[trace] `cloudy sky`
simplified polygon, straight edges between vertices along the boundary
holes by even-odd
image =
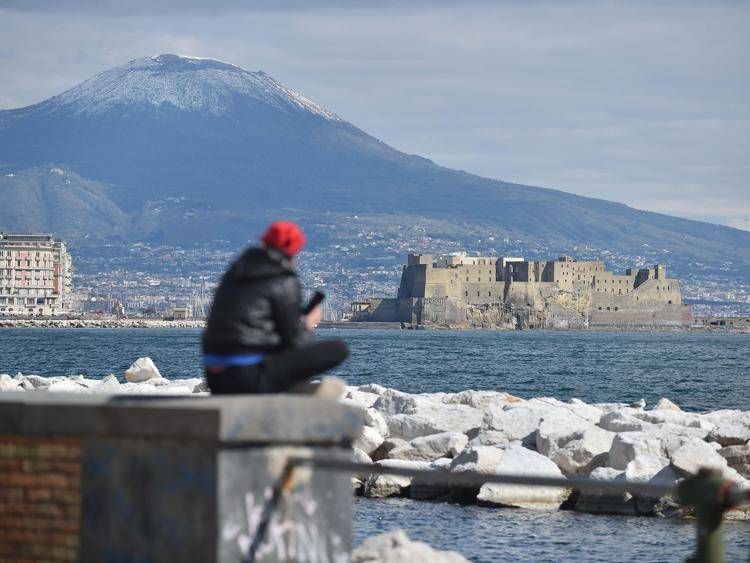
[[[0,0],[0,109],[22,107],[58,93],[100,71],[138,57],[168,52],[221,59],[251,70],[263,70],[395,148],[485,176],[620,201],[641,208],[750,229],[750,1],[569,2],[481,1],[460,4],[446,1],[278,0],[231,2],[227,0]]]

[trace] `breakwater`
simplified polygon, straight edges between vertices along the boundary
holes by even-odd
[[[150,328],[154,329],[175,328],[202,328],[206,325],[203,319],[194,319],[174,320],[143,318],[115,318],[93,319],[56,319],[34,318],[0,318],[0,328],[130,328]]]
[[[342,403],[360,412],[366,424],[354,440],[354,460],[393,467],[442,469],[454,472],[470,471],[556,477],[588,476],[603,480],[623,479],[672,485],[703,467],[719,470],[725,478],[750,488],[750,411],[732,409],[687,413],[666,397],[652,405],[613,402],[589,404],[576,399],[562,401],[549,397],[525,399],[500,391],[476,391],[412,394],[374,384],[348,388]],[[533,488],[515,485],[486,485],[476,488],[453,488],[400,476],[360,474],[353,479],[354,492],[367,498],[406,497],[416,500],[447,500],[497,507],[518,507],[549,510],[568,509],[590,513],[638,515],[686,516],[671,498],[642,498],[632,495],[576,495],[566,488]],[[114,375],[100,380],[79,376],[46,378],[30,375],[0,375],[0,390],[8,392],[43,389],[53,392],[78,393],[188,395],[206,392],[201,379],[167,380],[156,373],[139,381],[120,382]],[[750,513],[747,509],[731,511],[730,518],[749,519]]]

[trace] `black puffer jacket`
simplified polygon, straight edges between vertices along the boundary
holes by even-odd
[[[204,353],[231,354],[253,352],[274,352],[298,346],[312,339],[312,334],[300,323],[301,307],[301,292],[298,278],[289,259],[282,253],[274,249],[250,248],[229,267],[216,291],[202,340]]]

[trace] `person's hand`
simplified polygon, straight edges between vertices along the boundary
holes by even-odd
[[[304,324],[308,330],[313,330],[320,322],[322,318],[322,305],[317,305],[308,314],[302,317]]]

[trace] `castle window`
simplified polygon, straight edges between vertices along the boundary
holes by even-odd
[[[598,310],[601,311],[602,309],[601,305],[599,308],[598,306]]]
[[[618,311],[618,307],[616,305],[614,308],[615,311]]]
[[[491,291],[488,292],[488,297],[491,297],[492,295]]]
[[[465,291],[465,296],[468,297],[468,291]]]
[[[672,300],[670,300],[669,299],[668,304],[672,304]]]
[[[605,308],[607,309],[605,310],[608,310],[609,312],[610,308],[609,306]]]
[[[477,297],[480,297],[480,293],[481,292],[477,291]]]

